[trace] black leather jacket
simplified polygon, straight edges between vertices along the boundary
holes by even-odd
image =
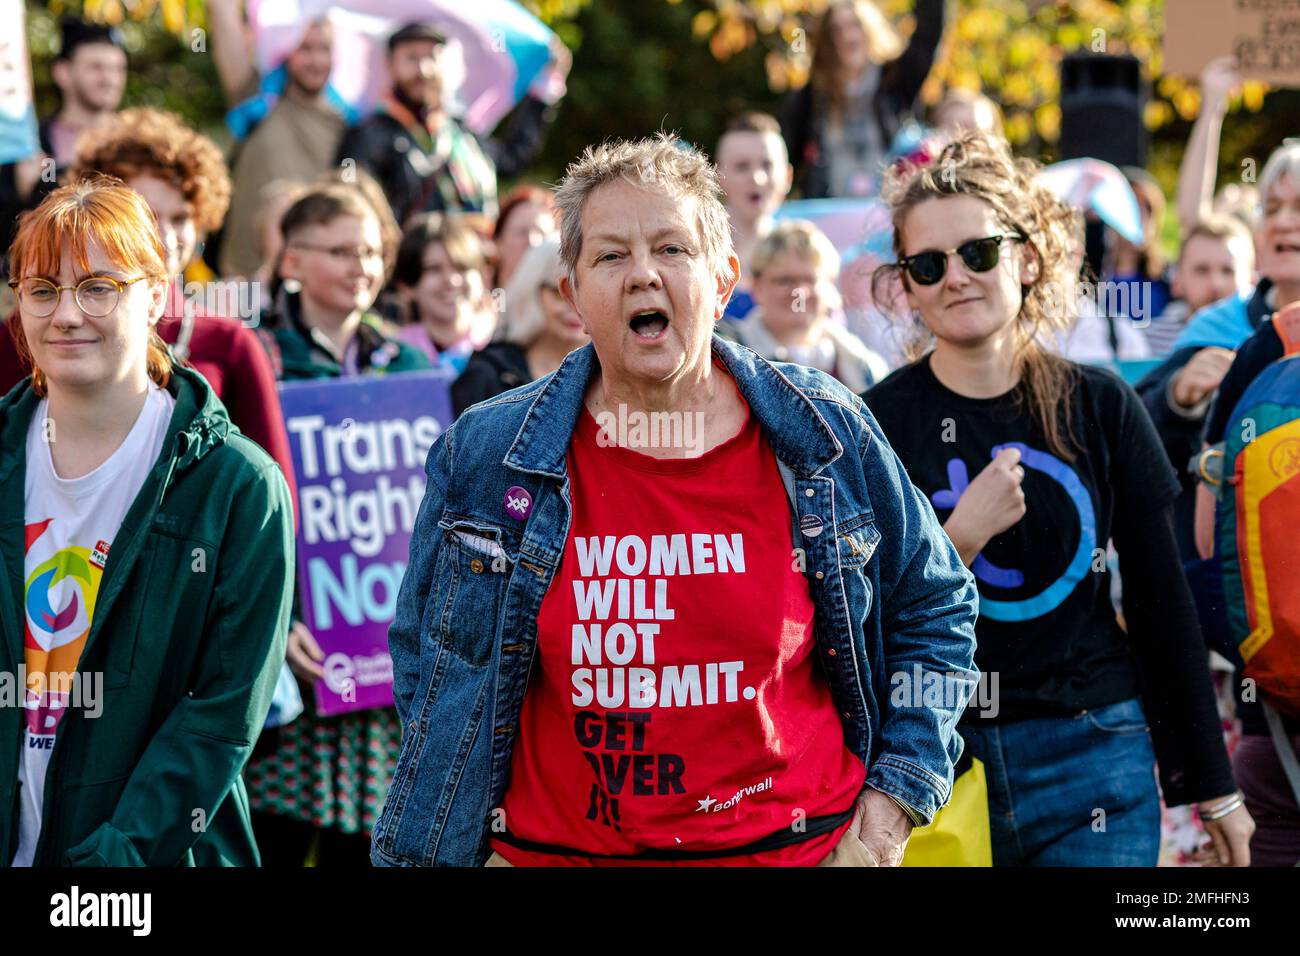
[[[412,215],[420,212],[453,210],[480,211],[478,203],[468,199],[451,207],[433,179],[447,174],[398,120],[383,112],[375,112],[348,130],[340,144],[338,163],[349,158],[377,179],[388,198],[398,222],[404,224]],[[555,111],[539,100],[528,97],[523,100],[507,118],[497,138],[479,139],[461,126],[462,132],[473,139],[498,177],[511,178],[520,174],[535,157]],[[482,210],[496,215],[495,180]]]

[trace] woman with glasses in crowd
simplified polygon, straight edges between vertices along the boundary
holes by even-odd
[[[385,214],[358,186],[330,181],[309,189],[288,208],[281,221],[282,247],[276,267],[275,310],[259,330],[281,381],[388,374],[430,367],[420,352],[388,336],[372,308],[392,260],[392,242],[385,239]],[[367,864],[368,834],[384,798],[400,742],[400,726],[392,709],[363,710],[332,718],[317,717],[310,707],[300,717],[276,731],[275,747],[249,764],[248,781],[258,839],[267,866],[301,866],[318,831],[316,865]],[[322,679],[324,653],[296,612],[290,630],[287,655],[290,667],[303,682]]]
[[[884,377],[889,370],[883,358],[871,351],[859,338],[839,324],[834,312],[843,303],[836,283],[840,270],[840,257],[828,237],[810,221],[787,220],[780,223],[755,246],[751,259],[755,308],[743,321],[727,320],[723,327],[740,342],[770,361],[784,361],[814,367],[831,375],[859,394]]]
[[[1013,159],[1005,140],[972,133],[948,145],[933,164],[891,172],[885,196],[892,209],[898,265],[882,267],[881,283],[899,278],[927,352],[872,389],[865,397],[912,478],[945,520],[944,527],[980,585],[976,664],[987,677],[994,706],[968,710],[959,728],[972,753],[986,764],[995,865],[1156,865],[1161,809],[1153,769],[1157,762],[1166,805],[1197,803],[1214,843],[1206,861],[1244,866],[1253,824],[1232,781],[1206,664],[1206,651],[1175,543],[1172,506],[1179,488],[1150,420],[1133,391],[1110,372],[1062,360],[1040,344],[1074,319],[1066,296],[1070,243],[1079,231],[1078,217],[1034,180],[1035,164]],[[1123,623],[1112,605],[1106,547],[1113,539],[1123,576]]]
[[[6,865],[258,865],[241,773],[266,716],[285,649],[293,576],[293,522],[289,490],[275,462],[233,427],[224,407],[203,376],[172,361],[154,329],[164,311],[170,272],[153,213],[142,197],[116,179],[98,178],[59,188],[22,221],[9,254],[18,310],[8,325],[33,372],[0,403],[0,565],[7,567],[0,604],[0,633],[6,634],[4,670],[26,669],[25,706],[0,708],[1,847]]]

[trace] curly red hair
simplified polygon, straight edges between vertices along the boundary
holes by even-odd
[[[148,174],[174,184],[192,210],[196,226],[200,232],[210,232],[220,226],[229,206],[232,188],[228,171],[220,150],[211,139],[190,128],[177,115],[147,107],[123,110],[110,123],[87,132],[78,143],[76,156],[68,174],[71,183],[97,171],[129,182],[134,177]]]

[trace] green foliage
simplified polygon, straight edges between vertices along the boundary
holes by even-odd
[[[157,7],[141,20],[123,19],[118,22],[128,47],[129,69],[123,106],[151,106],[172,111],[220,142],[226,139],[223,122],[225,105],[210,52],[193,51],[195,37],[190,31],[199,27],[189,26],[179,35],[164,28],[162,7]],[[59,108],[59,95],[51,75],[51,68],[59,43],[59,16],[62,12],[81,13],[81,3],[43,4],[28,0],[27,17],[37,113],[42,117],[51,116]],[[147,4],[137,4],[142,11]]]
[[[806,81],[808,63],[805,39],[828,0],[523,0],[575,53],[568,93],[530,179],[553,182],[584,146],[607,137],[645,135],[664,128],[711,150],[729,114],[748,107],[776,112],[786,89]],[[1051,160],[1059,129],[1059,61],[1066,52],[1103,46],[1106,52],[1133,52],[1148,66],[1153,94],[1145,119],[1154,132],[1150,166],[1169,195],[1173,195],[1182,148],[1200,104],[1194,78],[1160,75],[1165,0],[952,0],[955,16],[922,100],[935,102],[946,85],[983,89],[1004,106],[1009,137],[1021,153]],[[68,12],[123,25],[132,58],[125,105],[149,104],[171,110],[222,142],[224,105],[210,54],[191,51],[196,29],[202,29],[205,0],[27,0],[38,114],[45,116],[57,109],[58,97],[49,74],[57,40],[57,15]],[[1240,178],[1242,159],[1254,158],[1258,167],[1283,137],[1294,134],[1300,91],[1273,91],[1249,83],[1224,125],[1219,182]],[[906,34],[914,0],[878,0]]]

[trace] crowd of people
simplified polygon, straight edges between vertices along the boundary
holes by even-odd
[[[1178,182],[1178,255],[1162,248],[1165,194],[1145,169],[1123,169],[1141,217],[1141,241],[1106,228],[1100,256],[1086,249],[1085,221],[1002,136],[999,106],[980,92],[947,90],[918,136],[919,95],[946,29],[943,0],[917,0],[916,29],[906,43],[870,0],[836,0],[814,26],[811,78],[778,112],[732,115],[711,154],[667,135],[590,146],[554,189],[518,179],[541,146],[572,61],[561,46],[493,138],[476,136],[452,113],[439,25],[411,22],[387,39],[388,91],[362,116],[333,89],[331,22],[314,22],[276,70],[259,76],[237,0],[209,0],[211,40],[235,145],[229,154],[172,113],[121,106],[129,57],[117,29],[66,19],[54,72],[62,107],[40,126],[41,154],[0,169],[10,313],[0,344],[0,562],[12,569],[0,596],[10,669],[26,673],[25,707],[2,709],[3,860],[13,865],[897,865],[979,766],[992,865],[1300,865],[1300,632],[1282,607],[1261,639],[1255,620],[1296,575],[1279,543],[1284,519],[1242,499],[1241,399],[1300,343],[1300,145],[1279,145],[1254,183],[1215,188],[1220,125],[1239,77],[1230,59],[1210,63]],[[394,706],[321,717],[309,703],[325,661],[294,579],[297,483],[277,383],[396,375],[442,369],[454,418],[434,445],[390,634]],[[805,198],[880,199],[892,248],[879,257],[837,247],[816,223],[780,214],[793,192]],[[628,434],[621,424],[640,415],[698,424],[694,430]],[[1132,387],[1115,371],[1134,358],[1149,366]],[[1230,521],[1255,522],[1240,556]]]

